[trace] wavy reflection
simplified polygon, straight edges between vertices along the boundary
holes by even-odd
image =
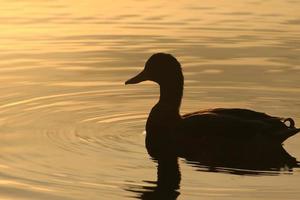
[[[225,152],[203,152],[203,156],[195,158],[186,158],[186,163],[196,168],[196,171],[203,172],[225,173],[228,174],[254,176],[272,176],[294,172],[293,169],[299,167],[299,163],[296,158],[292,156],[280,145],[267,145],[264,150],[252,148],[239,152],[230,152],[238,155],[235,160],[229,159],[229,156],[220,156]],[[157,181],[144,181],[144,183],[153,184],[152,186],[131,186],[124,190],[132,192],[136,195],[134,197],[142,200],[157,199],[175,200],[180,194],[180,188],[181,174],[178,162],[178,158],[172,155],[168,157],[161,158],[157,161],[154,157],[154,161],[158,163],[157,168]]]
[[[293,168],[299,168],[299,163],[296,158],[292,156],[280,145],[268,145],[264,144],[264,149],[260,148],[257,146],[239,151],[235,150],[235,152],[226,152],[227,155],[224,156],[224,152],[215,152],[213,153],[209,152],[204,153],[202,157],[194,158],[186,158],[186,162],[197,168],[198,171],[214,172],[227,173],[238,175],[278,175],[282,173],[291,172],[293,171]],[[232,159],[232,155],[228,156],[228,154],[234,154],[234,159]]]
[[[154,185],[152,186],[132,186],[124,190],[129,191],[135,193],[135,197],[139,199],[145,200],[156,199],[175,200],[180,194],[181,193],[177,190],[181,188],[180,187],[181,174],[179,168],[178,162],[178,158],[176,157],[170,156],[172,157],[156,160],[154,161],[158,163],[157,168],[157,181],[144,181],[145,183],[149,183]]]

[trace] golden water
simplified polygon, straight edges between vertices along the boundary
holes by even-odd
[[[141,70],[146,59],[154,52],[168,52],[174,54],[183,65],[186,82],[182,113],[212,107],[245,107],[284,117],[293,117],[300,125],[300,0],[271,0],[267,1],[249,0],[211,0],[207,1],[187,0],[170,1],[98,0],[51,0],[1,0],[0,19],[0,199],[126,199],[133,199],[149,191],[156,179],[156,163],[149,159],[144,146],[144,125],[149,111],[158,99],[158,87],[151,83],[125,87],[123,82]],[[300,199],[300,170],[295,168],[292,172],[284,171],[273,176],[245,176],[200,171],[184,161],[180,160],[182,178],[179,199]],[[300,159],[300,137],[296,136],[285,142],[285,148],[294,156]]]

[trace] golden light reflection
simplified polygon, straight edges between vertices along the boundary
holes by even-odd
[[[51,1],[39,0],[11,0],[1,1],[0,24],[0,146],[0,199],[27,199],[28,193],[37,199],[74,199],[78,198],[95,199],[119,199],[135,195],[123,188],[152,186],[157,174],[155,165],[145,152],[143,133],[146,119],[152,106],[156,102],[159,88],[155,84],[148,82],[142,86],[124,87],[124,81],[144,67],[145,60],[153,53],[164,51],[174,54],[181,61],[186,80],[182,110],[186,112],[213,107],[245,107],[259,110],[281,116],[291,116],[300,123],[300,95],[299,81],[300,73],[299,46],[300,36],[300,5],[299,1],[215,0],[204,1],[192,0],[183,1],[87,0],[55,0]],[[182,160],[180,169],[184,174],[181,199],[196,197],[213,200],[217,196],[236,196],[248,198],[255,191],[263,192],[264,197],[258,196],[257,199],[273,199],[275,191],[276,198],[299,197],[299,171],[295,170],[293,176],[259,177],[239,177],[231,175],[199,172]],[[300,158],[299,138],[296,137],[286,145],[296,158]]]

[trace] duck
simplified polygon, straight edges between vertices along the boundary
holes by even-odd
[[[184,157],[194,159],[199,158],[208,162],[212,157],[224,161],[224,159],[231,160],[236,160],[247,159],[252,156],[254,151],[256,156],[262,156],[266,150],[271,154],[274,148],[278,148],[288,138],[298,133],[300,129],[295,127],[295,121],[291,118],[286,118],[274,116],[265,113],[243,108],[215,108],[198,111],[181,115],[180,108],[183,95],[184,83],[184,78],[180,62],[173,55],[166,53],[155,53],[146,61],[144,69],[138,74],[125,82],[125,85],[132,84],[136,84],[145,81],[152,81],[158,84],[160,88],[160,96],[158,101],[149,114],[146,124],[146,148],[150,156],[157,159],[172,156]]]

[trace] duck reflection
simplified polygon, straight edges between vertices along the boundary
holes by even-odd
[[[252,149],[248,151],[239,152],[239,158],[241,159],[234,160],[224,157],[220,157],[221,152],[213,155],[208,152],[204,152],[208,154],[201,160],[200,156],[197,159],[185,158],[186,163],[193,166],[198,171],[204,172],[225,173],[238,175],[259,176],[272,176],[287,172],[292,172],[294,168],[299,168],[299,162],[284,149],[280,144],[276,146],[270,146],[266,149],[270,149],[273,151],[261,151]],[[170,155],[167,157],[163,156],[158,159],[154,158],[153,160],[157,163],[157,181],[144,181],[144,183],[151,184],[154,186],[131,186],[125,190],[135,193],[136,198],[144,200],[155,200],[159,199],[170,200],[175,200],[180,194],[179,190],[180,188],[181,174],[178,159],[175,155]],[[215,158],[214,155],[218,155]]]
[[[197,167],[198,171],[202,171],[222,173],[227,173],[239,175],[278,175],[284,172],[292,172],[294,168],[299,168],[299,163],[296,158],[292,156],[280,145],[274,146],[266,146],[266,150],[259,149],[255,149],[251,148],[245,151],[240,151],[235,155],[236,159],[234,160],[225,156],[221,157],[219,155],[216,157],[211,156],[209,160],[206,156],[204,160],[187,158],[186,161],[187,163]]]
[[[153,186],[146,186],[134,187],[132,186],[125,190],[130,191],[136,193],[136,198],[137,198],[145,200],[152,200],[157,199],[172,200],[177,199],[180,193],[179,194],[181,176],[178,163],[178,158],[174,156],[169,156],[171,157],[162,158],[158,160],[154,159],[154,161],[158,164],[157,167],[157,181],[143,181],[148,184],[153,184]]]

